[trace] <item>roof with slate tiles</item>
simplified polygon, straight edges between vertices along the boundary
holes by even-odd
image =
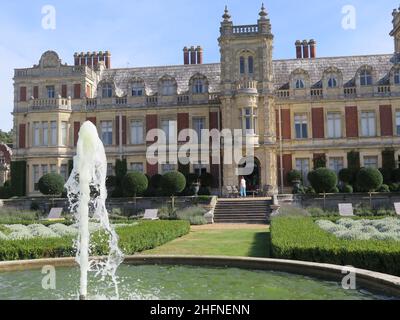
[[[389,74],[397,59],[393,54],[385,54],[381,55],[371,55],[339,57],[326,57],[311,59],[299,59],[277,60],[273,61],[275,88],[287,89],[289,86],[290,77],[293,71],[301,69],[308,73],[311,87],[316,88],[323,86],[321,81],[324,72],[327,68],[332,67],[338,68],[341,72],[343,76],[343,82],[345,86],[350,86],[354,85],[354,80],[358,70],[364,66],[368,66],[372,68],[375,76],[375,81],[379,84],[386,84],[389,78]],[[129,82],[136,77],[142,79],[145,83],[147,94],[152,95],[158,93],[159,83],[160,79],[166,76],[172,77],[176,80],[178,88],[178,94],[183,94],[189,91],[189,82],[192,77],[199,74],[205,76],[208,80],[210,93],[219,92],[221,68],[219,63],[213,64],[188,65],[149,67],[122,69],[116,69],[104,70],[101,77],[101,81],[112,82],[116,85],[117,95],[121,96],[125,94],[129,91]]]

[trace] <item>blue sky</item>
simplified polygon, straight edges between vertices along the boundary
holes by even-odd
[[[13,92],[12,76],[14,68],[30,67],[38,62],[42,52],[51,49],[57,51],[64,62],[73,64],[73,52],[111,50],[113,67],[163,65],[182,64],[182,47],[192,45],[200,45],[205,49],[204,63],[219,62],[219,50],[217,40],[219,33],[219,26],[225,5],[228,5],[234,24],[256,24],[262,0],[203,0],[199,1],[187,0],[62,0],[17,0],[3,1],[0,15],[0,129],[9,130],[12,126]],[[305,1],[289,0],[271,0],[265,2],[275,36],[274,47],[274,59],[295,58],[294,41],[313,38],[318,41],[317,56],[327,56],[389,53],[393,52],[393,41],[388,34],[391,30],[392,10],[399,6],[399,1],[389,0],[382,1],[370,0],[332,0],[328,1],[312,0]],[[43,5],[53,5],[56,10],[56,30],[46,30],[42,28],[42,9]],[[342,25],[342,7],[351,4],[356,10],[356,28],[352,30],[343,30]]]

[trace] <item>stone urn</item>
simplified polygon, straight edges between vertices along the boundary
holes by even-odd
[[[195,192],[195,196],[198,197],[198,194],[200,190],[200,184],[201,183],[197,182],[193,184],[194,192]]]

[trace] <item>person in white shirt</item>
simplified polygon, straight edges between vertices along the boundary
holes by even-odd
[[[247,196],[246,187],[247,189],[246,181],[244,177],[242,177],[240,183],[240,195],[241,197],[245,197]]]

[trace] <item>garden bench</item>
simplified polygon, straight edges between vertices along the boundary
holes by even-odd
[[[400,203],[394,203],[395,210],[397,215],[400,215]]]
[[[339,204],[339,212],[340,216],[345,217],[350,217],[354,216],[354,211],[353,206],[350,202],[350,204]]]
[[[146,212],[145,213],[143,219],[144,220],[159,220],[158,215],[158,209],[148,209],[144,211]]]
[[[47,219],[49,221],[51,221],[62,220],[61,216],[63,212],[63,208],[52,208],[50,211],[49,215]]]

